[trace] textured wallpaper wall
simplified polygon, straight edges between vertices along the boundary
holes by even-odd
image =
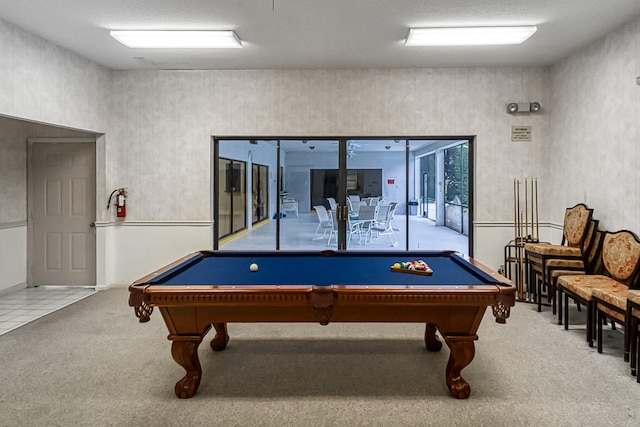
[[[130,189],[131,203],[128,213],[132,220],[202,220],[211,217],[208,194],[210,183],[210,136],[263,136],[267,135],[320,136],[383,136],[387,135],[418,136],[477,135],[476,154],[476,219],[482,221],[507,221],[512,219],[513,178],[539,176],[541,188],[546,188],[549,139],[549,69],[500,69],[466,68],[457,69],[366,70],[176,71],[113,71],[113,103],[111,109],[115,115],[107,139],[107,156],[112,160],[107,178],[112,187],[125,186]],[[543,107],[540,114],[515,116],[506,113],[507,102],[540,101]],[[532,142],[511,142],[511,125],[532,125]],[[548,200],[541,198],[539,215],[546,216]],[[179,194],[175,200],[162,195]]]
[[[601,228],[610,230],[629,229],[640,234],[640,168],[640,87],[635,82],[640,73],[640,18],[632,22],[554,66],[551,71],[552,116],[549,172],[552,183],[550,199],[554,201],[549,218],[561,224],[563,213],[561,208],[583,202],[595,209],[594,215],[601,220]]]
[[[108,119],[108,106],[107,97],[110,87],[110,71],[82,57],[28,32],[0,20],[0,50],[2,58],[0,64],[0,114],[45,123],[92,131],[105,132]]]

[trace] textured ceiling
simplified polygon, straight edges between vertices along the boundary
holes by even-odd
[[[479,66],[543,66],[553,64],[576,50],[640,15],[640,0],[393,0],[144,0],[0,0],[0,18],[25,29],[107,67],[114,69],[336,69],[359,68],[405,68]],[[409,27],[441,26],[522,25],[538,25],[538,32],[524,44],[513,46],[438,48],[407,48],[402,44]],[[244,42],[243,49],[199,50],[167,50],[129,49],[108,36],[112,29],[207,29],[234,30]]]

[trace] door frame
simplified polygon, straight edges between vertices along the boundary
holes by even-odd
[[[301,136],[297,135],[281,136],[265,135],[261,136],[231,135],[211,135],[212,153],[212,165],[216,165],[219,157],[219,142],[223,140],[230,141],[272,141],[276,143],[277,157],[276,167],[279,172],[277,179],[277,189],[279,193],[282,180],[280,174],[281,166],[281,141],[295,140],[304,141],[317,140],[338,141],[338,158],[339,166],[337,203],[343,207],[346,203],[347,141],[368,140],[386,140],[405,141],[405,163],[406,167],[405,176],[405,201],[409,203],[411,190],[416,195],[416,189],[410,187],[410,149],[411,141],[424,140],[442,142],[441,148],[459,141],[466,140],[469,145],[468,158],[469,226],[467,238],[468,255],[473,257],[475,244],[475,234],[473,225],[475,221],[475,190],[476,156],[475,152],[476,136],[472,134],[451,134],[445,136],[421,135],[401,136],[381,135],[373,136],[327,136],[311,135]],[[213,166],[211,176],[212,195],[211,208],[213,221],[212,240],[212,249],[218,249],[219,240],[217,211],[216,202],[219,196],[219,190],[215,178],[215,166]],[[338,249],[346,249],[346,221],[338,221]],[[280,213],[279,206],[277,202],[276,213],[276,250],[280,250]],[[409,220],[409,207],[407,206],[405,226],[406,234],[410,233]],[[409,250],[409,237],[408,234],[405,250]]]
[[[45,137],[38,137],[36,138],[27,138],[27,287],[33,287],[34,279],[34,246],[33,223],[33,217],[32,210],[34,205],[33,194],[33,180],[35,171],[32,161],[34,146],[36,144],[85,144],[89,143],[93,145],[94,158],[96,158],[96,162],[92,171],[97,183],[97,138],[67,138]],[[97,254],[97,237],[93,249],[93,255],[96,260],[95,274],[93,286],[97,286],[97,273],[98,269]],[[97,188],[94,188],[96,199],[97,197]],[[96,210],[97,217],[97,205],[95,200]]]

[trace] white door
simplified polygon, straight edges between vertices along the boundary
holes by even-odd
[[[45,285],[96,285],[95,227],[95,142],[51,142],[30,142],[30,213],[29,218],[31,234],[31,282],[32,286]]]

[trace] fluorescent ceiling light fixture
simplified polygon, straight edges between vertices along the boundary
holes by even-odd
[[[515,27],[460,27],[426,28],[410,28],[406,41],[405,46],[458,46],[491,45],[520,44],[533,35],[537,30],[537,26],[523,26]]]
[[[131,48],[242,48],[242,42],[237,36],[234,31],[152,31],[137,30],[133,31],[111,31],[110,35],[123,44]]]

